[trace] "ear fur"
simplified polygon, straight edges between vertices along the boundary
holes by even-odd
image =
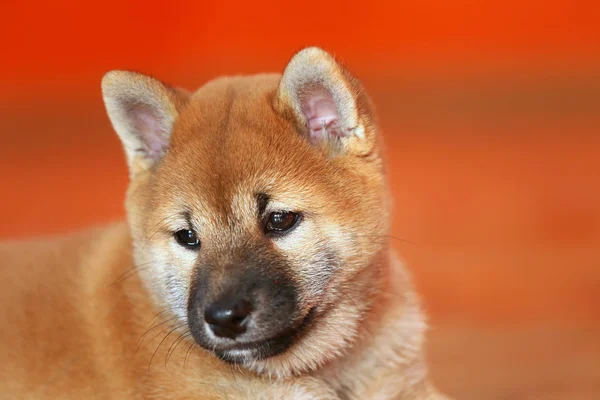
[[[110,71],[102,78],[102,93],[109,118],[124,147],[131,175],[148,168],[157,162],[167,150],[174,122],[186,102],[189,95],[186,91],[169,87],[155,79],[138,73],[126,71]]]
[[[321,147],[332,154],[353,150],[366,149],[373,139],[368,137],[372,127],[372,117],[368,100],[357,80],[353,77],[326,52],[319,48],[311,47],[298,52],[289,62],[279,83],[276,98],[276,109],[283,113],[292,114],[298,129],[308,140],[311,144]]]

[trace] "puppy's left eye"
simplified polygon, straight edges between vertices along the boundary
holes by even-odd
[[[282,233],[291,229],[296,226],[300,218],[299,214],[292,212],[285,212],[272,212],[268,217],[267,221],[265,225],[265,233]]]
[[[175,232],[174,236],[179,245],[189,249],[198,249],[200,245],[200,242],[196,234],[193,230],[184,229],[179,231]]]

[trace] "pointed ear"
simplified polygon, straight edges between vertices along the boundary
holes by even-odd
[[[148,168],[158,161],[166,152],[170,139],[173,124],[179,113],[187,101],[189,94],[181,89],[170,88],[156,79],[137,73],[125,71],[110,71],[102,78],[102,91],[105,105],[110,120],[124,147],[132,176],[139,172]]]
[[[276,109],[284,115],[291,115],[295,122],[297,128],[311,144],[322,148],[331,155],[347,152],[362,154],[370,152],[375,142],[375,125],[370,103],[360,83],[325,51],[314,46],[301,51],[292,58],[285,70],[278,87],[275,103]]]

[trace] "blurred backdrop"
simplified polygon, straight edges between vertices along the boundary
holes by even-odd
[[[504,361],[508,354],[529,354],[531,359],[553,361],[557,349],[567,342],[577,346],[565,355],[587,372],[571,376],[577,383],[554,384],[543,396],[518,397],[505,389],[520,376],[494,372],[460,398],[559,399],[551,393],[569,393],[564,399],[595,398],[600,367],[600,345],[593,327],[600,325],[600,6],[595,1],[439,0],[372,2],[361,1],[245,2],[203,1],[7,1],[3,2],[0,29],[2,60],[0,64],[0,238],[30,237],[65,232],[122,218],[127,175],[122,149],[106,118],[98,85],[103,73],[111,69],[132,69],[151,74],[174,85],[194,89],[217,75],[281,71],[292,53],[307,45],[320,45],[343,61],[365,84],[378,108],[388,150],[395,203],[393,242],[410,265],[432,319],[434,369],[449,390],[460,394],[462,382],[481,370],[464,367]],[[561,382],[562,370],[553,370],[516,386],[539,388],[545,381]],[[505,390],[502,398],[484,394],[485,387]],[[520,333],[493,336],[514,328]]]

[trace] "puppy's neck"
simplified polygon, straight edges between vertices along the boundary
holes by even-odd
[[[426,326],[424,316],[421,310],[419,299],[414,289],[411,277],[408,271],[393,250],[388,250],[382,258],[378,274],[371,279],[371,285],[376,286],[371,292],[370,309],[363,319],[361,326],[362,331],[360,335],[363,339],[354,346],[355,351],[366,347],[373,346],[379,348],[386,348],[396,355],[400,352],[407,361],[415,357],[406,353],[407,347],[420,347]],[[387,352],[383,351],[381,357],[385,356]],[[372,284],[377,281],[377,285]],[[407,337],[402,337],[404,333]]]
[[[370,299],[366,299],[371,305],[361,321],[358,341],[353,345],[346,356],[337,360],[323,369],[323,374],[333,381],[337,391],[344,394],[347,399],[378,398],[377,394],[393,392],[399,395],[422,383],[426,375],[426,371],[422,358],[422,347],[426,324],[408,272],[393,252],[389,251],[378,266],[377,276],[370,276],[370,284],[377,287],[370,291]],[[395,382],[389,387],[380,386],[379,382]],[[393,379],[384,379],[383,374],[392,375]]]

